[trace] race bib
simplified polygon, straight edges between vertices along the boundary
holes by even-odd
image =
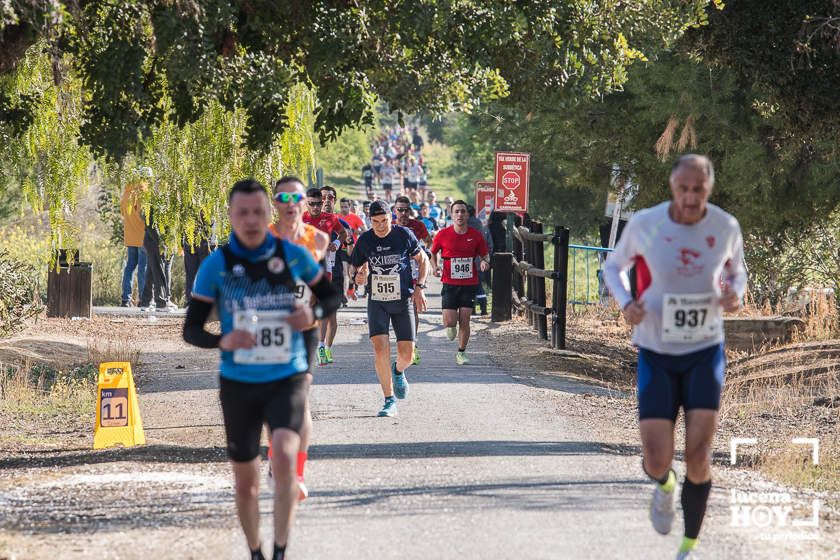
[[[473,279],[473,271],[474,259],[470,257],[468,258],[450,258],[450,277],[453,279]]]
[[[310,287],[305,283],[301,281],[297,281],[295,288],[295,294],[296,302],[304,306],[311,306],[313,293]]]
[[[326,272],[331,273],[334,267],[336,258],[336,252],[332,251],[328,251],[325,257],[325,264]]]
[[[371,277],[371,292],[370,296],[373,300],[380,301],[395,301],[401,299],[401,289],[400,276],[397,274],[373,274]]]
[[[292,329],[285,320],[288,315],[287,311],[265,311],[245,310],[234,313],[234,329],[247,330],[256,336],[256,346],[247,350],[243,349],[235,350],[233,356],[234,363],[241,364],[288,364],[291,360]]]
[[[662,340],[666,342],[689,343],[701,342],[718,338],[722,331],[722,317],[718,309],[717,295],[713,292],[696,294],[664,294],[662,309]]]

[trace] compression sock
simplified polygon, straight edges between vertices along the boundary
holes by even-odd
[[[308,453],[305,451],[299,451],[297,455],[297,476],[302,477],[304,476],[305,463],[308,457]]]
[[[693,551],[697,547],[698,543],[698,539],[694,538],[683,537],[679,550],[680,553],[685,552]]]
[[[275,543],[274,548],[274,552],[271,560],[284,560],[285,556],[286,545],[280,546]]]
[[[711,480],[698,484],[693,483],[686,477],[683,484],[681,497],[681,501],[684,517],[685,537],[692,540],[696,540],[699,534],[700,530],[705,514],[709,494],[711,487]]]
[[[250,550],[251,558],[251,560],[265,560],[265,558],[262,552],[261,547],[259,547],[255,550]]]

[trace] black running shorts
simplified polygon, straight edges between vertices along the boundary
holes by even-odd
[[[475,297],[478,291],[478,284],[472,285],[459,285],[443,284],[441,292],[442,309],[454,309],[465,308],[474,309],[475,301]]]
[[[389,334],[389,325],[393,326],[397,341],[415,341],[415,329],[413,303],[411,297],[395,301],[385,302],[373,300],[369,296],[367,307],[369,333],[370,337]]]
[[[267,423],[272,433],[275,429],[286,428],[299,434],[303,424],[308,385],[305,373],[299,373],[287,378],[265,383],[246,383],[220,378],[220,397],[226,433],[228,457],[235,462],[249,462],[259,455],[259,446],[263,425]]]

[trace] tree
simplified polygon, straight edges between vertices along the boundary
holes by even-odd
[[[227,110],[244,109],[249,119],[244,140],[251,149],[267,150],[284,125],[282,114],[290,87],[297,82],[311,85],[317,96],[315,128],[322,142],[331,139],[348,126],[372,123],[375,99],[385,99],[393,110],[406,112],[472,110],[488,99],[507,97],[523,101],[562,87],[584,97],[603,94],[620,87],[626,78],[625,67],[644,52],[672,41],[690,26],[704,21],[706,0],[645,0],[628,8],[621,3],[542,0],[523,2],[443,0],[410,1],[372,0],[341,4],[325,0],[309,3],[280,3],[268,0],[185,2],[166,0],[132,0],[120,2],[35,0],[8,4],[0,14],[0,49],[6,54],[0,72],[10,72],[33,42],[44,39],[54,59],[71,53],[75,69],[86,90],[81,142],[118,159],[131,152],[155,125],[163,121],[162,103],[171,99],[172,118],[179,125],[195,121],[215,99]],[[20,100],[7,118],[24,119],[29,106]]]

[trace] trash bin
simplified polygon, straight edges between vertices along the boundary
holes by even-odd
[[[66,251],[62,250],[58,256],[58,269],[51,267],[48,274],[47,297],[47,317],[83,317],[90,318],[92,305],[92,262],[76,262],[68,265]]]

